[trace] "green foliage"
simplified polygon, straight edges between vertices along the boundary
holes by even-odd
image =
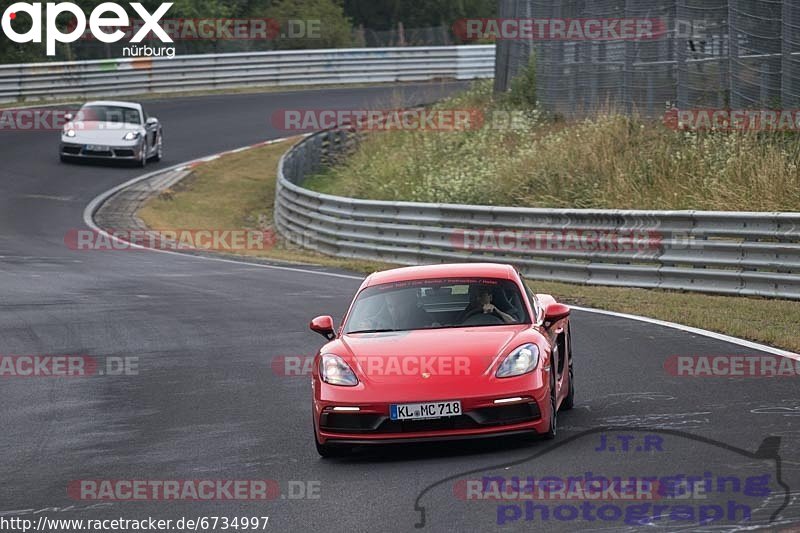
[[[418,28],[434,26],[450,26],[461,18],[487,18],[496,16],[497,0],[385,0],[381,1],[369,0],[344,0],[345,12],[352,18],[355,25],[363,25],[374,30],[384,30],[395,29],[400,21],[407,28]]]
[[[241,12],[239,3],[235,2],[227,2],[219,0],[173,0],[174,4],[167,14],[167,18],[230,18],[238,16]]]
[[[345,15],[341,2],[333,0],[279,0],[268,9],[263,11],[264,16],[275,19],[284,24],[289,20],[305,21],[306,25],[310,21],[318,21],[319,36],[276,40],[277,49],[300,49],[333,48],[352,46],[352,29],[350,21]]]
[[[522,108],[535,108],[537,105],[537,89],[536,58],[532,52],[528,65],[511,81],[510,85],[509,102],[513,105]]]

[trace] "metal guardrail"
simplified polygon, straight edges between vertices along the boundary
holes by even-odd
[[[173,58],[148,58],[0,65],[0,103],[36,99],[73,98],[103,95],[112,96],[266,86],[317,85],[424,81],[438,79],[458,79],[490,78],[494,75],[495,49],[493,45],[471,46],[378,48],[287,51],[181,56]]]
[[[514,263],[529,278],[585,284],[671,289],[735,295],[759,296],[800,300],[800,213],[767,213],[540,209],[360,200],[317,193],[301,187],[303,180],[354,149],[360,135],[344,130],[318,132],[295,145],[281,160],[275,202],[275,228],[289,240],[304,247],[332,255],[410,265],[462,261],[486,261]],[[628,249],[609,250],[602,247],[550,247],[465,245],[464,234],[506,236],[512,241],[519,232],[582,236],[612,232],[632,232],[643,236]]]

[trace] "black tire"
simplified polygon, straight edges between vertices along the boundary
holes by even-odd
[[[571,410],[574,406],[575,389],[574,388],[574,374],[572,364],[570,360],[569,371],[569,391],[567,395],[562,403],[561,408],[562,411],[566,411]]]
[[[155,162],[160,162],[163,158],[163,134],[159,134],[157,142],[157,146],[156,153],[150,159]]]
[[[557,433],[557,413],[558,415],[556,392],[556,383],[555,381],[556,369],[551,367],[550,374],[550,394],[551,414],[549,427],[547,432],[542,435],[545,440],[551,440],[555,438]]]
[[[141,154],[141,158],[137,160],[136,161],[136,166],[141,168],[145,168],[147,165],[148,161],[146,144],[143,144],[142,147]]]
[[[69,157],[62,154],[58,157],[60,157],[60,162],[63,163],[69,163],[72,161]]]

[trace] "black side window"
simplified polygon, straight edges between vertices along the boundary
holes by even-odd
[[[534,322],[539,322],[542,316],[542,312],[539,300],[528,285],[527,280],[521,276],[520,276],[524,286],[527,295],[533,309],[535,315]]]

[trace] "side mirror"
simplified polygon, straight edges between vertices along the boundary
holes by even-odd
[[[146,125],[150,126],[157,125],[159,122],[157,118],[153,117],[149,117],[146,122]]]
[[[313,319],[309,325],[310,329],[324,336],[329,341],[335,338],[333,319],[331,316],[320,316]]]
[[[65,121],[70,122],[74,119],[74,114],[72,113],[66,113],[64,116]]]
[[[547,308],[545,314],[545,322],[551,324],[555,323],[568,317],[569,317],[571,311],[568,306],[560,303],[551,303]]]

